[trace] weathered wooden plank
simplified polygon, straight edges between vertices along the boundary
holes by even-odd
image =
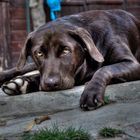
[[[1,44],[0,42],[1,54],[1,66],[3,69],[7,69],[11,67],[11,53],[9,45],[10,47],[10,24],[9,9],[9,5],[8,1],[5,2],[0,2],[0,6],[1,10],[0,14],[1,20],[0,33],[1,34],[0,37]]]

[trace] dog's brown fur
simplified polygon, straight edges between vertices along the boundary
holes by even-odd
[[[103,99],[106,86],[111,83],[120,81],[122,82],[140,79],[140,22],[134,16],[127,12],[120,10],[109,10],[103,11],[96,10],[98,11],[91,11],[65,17],[61,18],[42,26],[35,31],[30,34],[27,39],[24,47],[22,50],[20,58],[17,66],[20,70],[25,65],[27,57],[31,56],[37,67],[40,72],[40,84],[37,86],[42,90],[48,91],[52,90],[56,90],[72,88],[75,85],[79,85],[88,82],[82,95],[80,101],[80,105],[82,108],[93,107],[97,106],[97,103],[104,103]]]

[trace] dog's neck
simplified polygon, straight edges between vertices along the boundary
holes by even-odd
[[[83,63],[80,65],[75,74],[75,79],[79,78],[77,79],[80,79],[76,82],[81,81],[84,79],[84,78],[86,74],[87,70],[87,65],[86,58]]]
[[[79,85],[84,84],[89,81],[97,70],[101,67],[102,67],[102,64],[100,64],[94,61],[94,60],[91,62],[90,63],[88,59],[85,59],[81,65],[77,70],[75,74],[75,79],[79,79],[75,81],[75,85]],[[80,80],[80,84],[79,82]]]

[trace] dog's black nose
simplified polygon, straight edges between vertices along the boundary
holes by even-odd
[[[60,80],[59,76],[54,76],[52,77],[53,76],[49,77],[45,80],[45,86],[46,84],[47,88],[52,89],[58,88],[60,81]]]

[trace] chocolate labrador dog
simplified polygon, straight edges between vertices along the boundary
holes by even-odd
[[[131,14],[122,10],[97,10],[95,11],[90,11],[64,17],[48,23],[40,27],[36,30],[28,35],[27,39],[23,48],[16,68],[2,74],[3,78],[1,78],[1,81],[5,81],[6,78],[11,78],[16,75],[21,74],[28,71],[28,68],[24,67],[28,56],[31,56],[37,67],[39,73],[31,76],[27,75],[22,76],[15,78],[10,81],[3,84],[2,88],[5,93],[9,95],[23,94],[28,92],[40,90],[45,91],[59,90],[71,88],[76,85],[81,85],[87,83],[83,92],[81,96],[80,103],[81,108],[86,108],[95,107],[104,104],[104,96],[105,90],[107,85],[115,82],[123,82],[135,80],[140,80],[140,21]],[[36,68],[32,66],[31,69],[28,65],[31,70]]]

